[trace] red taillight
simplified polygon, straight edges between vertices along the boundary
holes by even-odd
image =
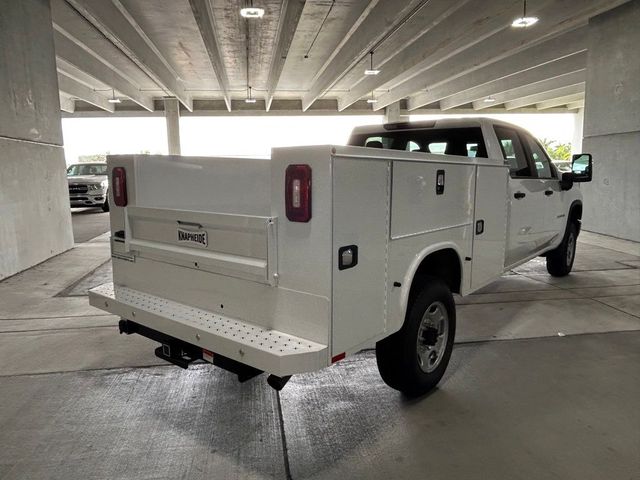
[[[122,167],[115,167],[112,172],[112,183],[111,187],[113,194],[115,204],[119,207],[125,207],[127,204],[127,198],[126,175],[125,169]]]
[[[285,181],[285,191],[286,215],[289,220],[293,222],[308,222],[311,218],[311,166],[303,164],[298,164],[294,165],[289,165],[286,170]]]

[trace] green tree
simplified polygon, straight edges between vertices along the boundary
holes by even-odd
[[[547,152],[552,160],[559,161],[569,161],[571,157],[571,143],[560,143],[556,141],[544,138],[540,140],[540,142]]]

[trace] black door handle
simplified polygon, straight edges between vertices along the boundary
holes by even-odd
[[[554,191],[552,190],[546,190],[545,193],[546,196],[549,196],[554,194]]]
[[[517,192],[514,194],[514,198],[519,199],[523,198],[527,195],[525,193],[521,192]]]

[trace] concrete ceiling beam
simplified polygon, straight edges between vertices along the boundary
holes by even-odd
[[[580,70],[526,85],[496,94],[491,94],[495,102],[488,103],[484,101],[484,98],[473,102],[473,106],[475,110],[480,110],[487,111],[494,108],[499,105],[525,97],[536,95],[568,86],[584,83],[586,79],[586,70]]]
[[[452,95],[489,82],[557,60],[572,54],[587,50],[586,27],[581,27],[503,58],[499,59],[480,68],[464,73],[478,63],[477,59],[481,49],[496,51],[502,43],[501,35],[494,36],[479,45],[441,63],[379,98],[378,102],[383,104],[400,95],[404,95],[414,89],[421,83],[429,82],[428,90],[408,98],[408,109],[413,110],[436,102]]]
[[[54,24],[54,40],[56,53],[56,57],[103,83],[108,85],[144,108],[150,111],[154,111],[153,97],[144,93],[123,74],[114,67],[100,58],[98,54],[90,50],[80,42],[58,26]]]
[[[440,104],[441,110],[446,110],[470,103],[491,96],[541,81],[584,69],[586,68],[586,52],[581,52],[576,54],[506,77],[474,87],[463,92],[458,93],[441,100]]]
[[[583,100],[580,101],[572,102],[568,104],[567,104],[566,108],[569,110],[574,110],[581,109],[585,107],[585,101]]]
[[[479,43],[500,31],[516,12],[518,1],[504,0],[496,0],[492,2],[483,2],[478,0],[449,4],[445,10],[433,12],[434,18],[429,23],[429,29],[423,29],[422,34],[410,42],[406,42],[398,53],[380,65],[381,73],[376,77],[364,78],[339,99],[340,108],[345,108],[352,102],[364,97],[368,92],[378,89],[393,90],[403,82],[412,78],[429,68]],[[384,106],[376,104],[375,108],[382,108]]]
[[[552,0],[542,0],[530,5],[529,12],[542,19],[534,28],[516,29],[510,26],[512,20],[520,11],[522,2],[495,1],[491,2],[470,0],[460,12],[456,12],[464,21],[457,22],[447,21],[441,22],[426,35],[407,45],[404,50],[382,66],[383,72],[375,78],[363,80],[339,100],[340,108],[345,108],[352,102],[364,97],[370,91],[385,86],[395,94],[385,97],[384,102],[377,101],[376,108],[383,108],[385,103],[391,103],[431,86],[427,77],[413,78],[438,64],[476,46],[471,54],[461,57],[468,61],[457,64],[452,70],[457,75],[462,75],[557,35],[584,25],[588,19],[629,0],[577,0],[570,2],[560,2]],[[482,42],[496,35],[492,42],[496,48],[490,49]],[[407,86],[401,84],[413,79]]]
[[[269,71],[267,85],[267,91],[265,97],[265,105],[266,111],[269,111],[281,74],[305,4],[305,0],[283,0],[282,11],[279,22],[275,45]]]
[[[405,18],[417,8],[427,3],[423,0],[406,0],[388,1],[372,0],[361,16],[359,21],[350,31],[341,44],[320,69],[308,91],[302,99],[303,110],[307,109],[333,86],[347,73],[366,57],[382,39],[386,36]],[[413,21],[403,27],[418,31],[425,26],[419,27],[417,22]],[[443,0],[437,0],[432,3],[444,3]]]
[[[189,110],[193,110],[193,102],[190,96],[186,93],[184,85],[173,68],[136,21],[126,9],[119,0],[65,0],[81,15],[127,56],[159,86],[167,95],[176,97]]]
[[[537,103],[569,95],[580,93],[584,93],[585,89],[585,83],[580,83],[551,90],[537,94],[524,97],[505,103],[504,108],[507,110],[513,110],[536,104]]]
[[[74,113],[75,111],[75,101],[71,98],[66,96],[61,93],[60,93],[59,97],[60,101],[60,107],[63,112],[70,113]]]
[[[557,98],[544,101],[536,104],[536,108],[539,110],[544,110],[548,109],[562,106],[567,105],[571,103],[584,100],[584,92],[580,93]]]
[[[63,93],[76,98],[112,113],[115,111],[115,107],[113,103],[109,103],[106,97],[97,93],[92,89],[68,76],[62,73],[58,72],[58,89]]]
[[[223,94],[224,100],[228,111],[231,111],[231,102],[229,82],[222,55],[217,37],[212,8],[209,0],[189,0],[190,5],[195,19],[199,29],[212,66]]]

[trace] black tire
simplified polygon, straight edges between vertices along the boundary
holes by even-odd
[[[423,288],[408,307],[408,312],[403,327],[397,332],[376,344],[376,357],[379,371],[382,378],[387,385],[409,396],[423,395],[436,386],[441,379],[449,362],[454,342],[456,323],[456,315],[454,299],[447,285],[439,279],[428,278]],[[446,335],[443,328],[425,327],[424,318],[427,324],[431,321],[427,315],[433,315],[434,305],[446,312]],[[430,359],[436,350],[437,342],[441,342],[438,351],[439,360],[432,365],[430,360],[424,362],[425,355]],[[420,333],[421,342],[419,347],[418,338]],[[423,352],[423,356],[419,355],[419,351]]]
[[[109,212],[110,208],[109,204],[108,199],[106,199],[101,208],[102,208],[103,212]]]
[[[575,222],[570,222],[567,227],[562,243],[558,247],[547,254],[546,259],[546,264],[548,273],[555,277],[562,277],[567,275],[571,272],[574,261],[579,229]]]

